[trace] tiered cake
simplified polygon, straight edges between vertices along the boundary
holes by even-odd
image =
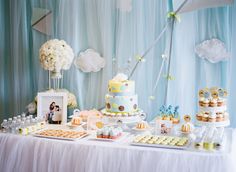
[[[199,112],[196,116],[197,122],[197,124],[202,125],[213,125],[217,127],[218,126],[226,126],[230,124],[229,117],[229,115],[227,111],[227,104],[226,100],[227,96],[227,91],[221,88],[215,87],[209,89],[207,88],[205,88],[199,91]]]
[[[108,93],[105,97],[106,108],[101,112],[106,116],[113,117],[133,117],[138,115],[142,113],[138,107],[138,96],[135,92],[135,82],[130,80],[128,80],[128,78],[125,74],[119,73],[113,79],[109,81],[108,86]]]

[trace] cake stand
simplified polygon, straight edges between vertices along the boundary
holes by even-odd
[[[230,120],[227,120],[219,122],[207,122],[196,120],[195,124],[198,126],[202,126],[213,127],[226,127],[230,125]]]
[[[129,115],[113,115],[113,114],[106,111],[106,109],[104,109],[101,111],[103,115],[103,118],[107,123],[112,124],[116,124],[120,123],[130,125],[135,124],[140,121],[145,120],[146,116],[146,115],[142,110],[138,110],[138,111],[132,114],[133,113],[129,113]]]

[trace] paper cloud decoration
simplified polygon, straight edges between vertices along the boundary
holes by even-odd
[[[230,57],[230,55],[227,51],[223,42],[217,39],[210,39],[212,40],[208,40],[204,41],[200,44],[196,46],[195,51],[200,58],[206,59],[212,63],[215,63],[226,60]]]
[[[97,72],[101,70],[101,69],[105,67],[105,62],[104,58],[101,57],[99,53],[92,49],[88,49],[85,51],[80,53],[78,57],[75,59],[74,64],[76,67],[84,72],[88,73],[89,72]]]
[[[130,12],[132,9],[132,0],[117,0],[117,8],[121,10],[122,11],[126,12]]]

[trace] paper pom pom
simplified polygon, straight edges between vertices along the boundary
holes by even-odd
[[[226,60],[230,57],[230,55],[227,51],[223,42],[217,39],[210,39],[212,40],[207,40],[196,46],[195,51],[200,58],[205,59],[206,59],[212,63],[215,63]]]
[[[101,69],[105,67],[105,62],[104,58],[101,57],[99,53],[92,49],[88,49],[84,52],[81,52],[77,58],[76,58],[74,63],[76,67],[83,71],[84,72],[97,72],[101,70]]]

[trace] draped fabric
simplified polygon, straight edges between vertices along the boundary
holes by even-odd
[[[88,48],[92,48],[99,52],[106,61],[106,67],[97,73],[84,73],[72,66],[70,70],[64,71],[63,86],[69,90],[77,96],[78,105],[79,109],[101,108],[104,104],[104,97],[107,91],[108,80],[131,59],[132,66],[136,63],[135,55],[143,53],[162,30],[166,21],[167,5],[165,1],[148,0],[132,1],[132,8],[130,12],[119,9],[117,4],[118,0],[69,0],[50,1],[42,0],[30,0],[26,1],[8,0],[0,0],[0,80],[0,109],[1,119],[18,114],[25,110],[25,106],[32,101],[38,92],[48,88],[48,75],[40,66],[38,58],[38,51],[41,45],[46,41],[53,38],[64,39],[73,49],[76,55]],[[236,52],[235,46],[235,36],[236,24],[232,17],[236,15],[236,7],[236,5],[202,10],[181,14],[181,22],[175,25],[171,66],[171,74],[175,79],[169,82],[168,103],[180,106],[180,115],[188,113],[194,116],[197,111],[197,95],[200,88],[208,86],[221,86],[230,90],[228,108],[231,115],[232,126],[236,126],[236,118],[232,115],[236,109],[233,105],[235,98],[236,81],[233,76],[236,63],[234,56]],[[166,33],[146,57],[146,62],[140,64],[132,77],[136,82],[136,92],[139,96],[139,107],[147,111],[149,121],[156,115],[159,108],[164,102],[166,79],[162,77],[156,90],[153,89],[161,64],[161,55],[166,52],[168,34]],[[197,57],[194,51],[194,47],[201,42],[213,38],[218,38],[224,42],[231,53],[230,61],[213,64]],[[32,7],[46,8],[53,11],[53,33],[50,37],[31,29]],[[148,96],[154,96],[155,100],[151,101]],[[162,76],[166,73],[166,66]]]

